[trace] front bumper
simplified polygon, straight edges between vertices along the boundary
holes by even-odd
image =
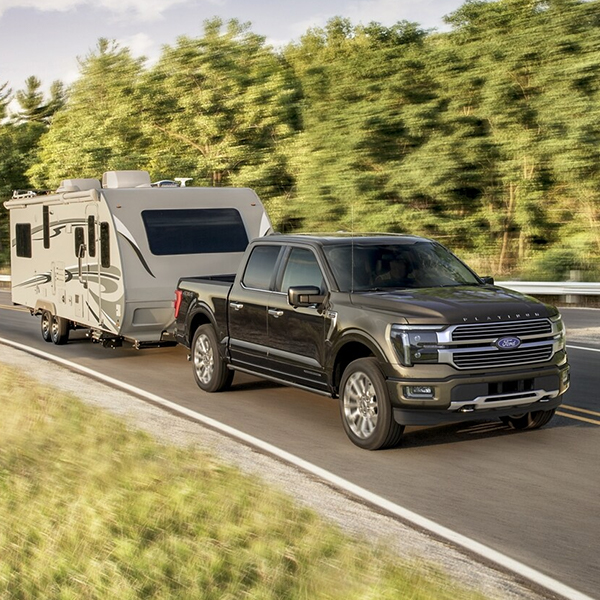
[[[569,387],[569,365],[565,364],[530,370],[518,370],[494,374],[462,375],[441,380],[412,380],[392,378],[386,380],[393,407],[394,417],[397,422],[404,425],[432,425],[448,422],[458,422],[479,419],[490,419],[542,410],[553,410],[561,404],[563,395]],[[431,386],[436,391],[431,399],[411,399],[406,393],[408,386]]]

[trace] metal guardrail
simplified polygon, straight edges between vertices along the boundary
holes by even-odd
[[[497,281],[496,284],[525,294],[550,295],[560,296],[569,295],[592,296],[600,295],[600,283],[594,282],[575,282],[571,281],[561,282],[536,282],[514,281]],[[10,275],[0,275],[0,282],[11,282]]]
[[[563,296],[567,295],[590,296],[600,295],[600,283],[594,282],[577,282],[573,281],[559,282],[535,282],[513,281],[499,281],[495,284],[523,293],[528,294],[544,295]]]

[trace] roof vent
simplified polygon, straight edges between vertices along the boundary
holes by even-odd
[[[121,188],[150,187],[151,182],[149,173],[147,171],[137,170],[126,170],[122,171],[109,171],[104,173],[102,179],[102,187],[114,189]]]
[[[56,189],[57,193],[64,192],[82,191],[94,189],[100,189],[100,181],[97,179],[90,178],[88,179],[71,179],[63,180],[61,184],[57,190]]]

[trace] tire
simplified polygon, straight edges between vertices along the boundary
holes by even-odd
[[[62,318],[55,315],[52,315],[50,332],[51,340],[55,345],[63,345],[68,342],[69,334],[69,323],[67,319]]]
[[[340,387],[340,410],[343,427],[350,440],[362,449],[375,450],[397,446],[404,431],[404,426],[397,423],[393,417],[393,412],[383,374],[374,358],[361,358],[349,364],[343,374]]]
[[[540,428],[545,425],[551,420],[555,413],[555,409],[544,411],[536,411],[522,415],[518,415],[505,417],[501,418],[502,422],[508,425],[515,430],[532,430]]]
[[[227,368],[226,362],[222,359],[219,350],[219,345],[215,331],[212,325],[206,324],[199,327],[196,331],[193,338],[191,355],[194,377],[197,384],[201,389],[207,392],[218,392],[223,391],[229,388],[233,379],[234,372]]]
[[[51,342],[52,340],[51,334],[52,322],[52,314],[48,311],[43,311],[41,315],[41,332],[43,340],[47,342]]]

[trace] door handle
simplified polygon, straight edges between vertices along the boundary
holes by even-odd
[[[282,317],[284,313],[283,310],[269,309],[268,312],[268,314],[276,318]]]
[[[243,303],[231,302],[230,303],[230,307],[237,311],[238,311],[244,307]]]

